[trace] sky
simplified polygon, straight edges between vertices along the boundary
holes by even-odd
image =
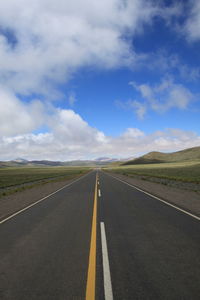
[[[47,0],[1,0],[0,5],[0,160],[11,160],[16,158],[58,160],[94,159],[100,157],[124,158],[135,157],[151,151],[171,152],[200,145],[200,0],[173,1],[161,0]]]

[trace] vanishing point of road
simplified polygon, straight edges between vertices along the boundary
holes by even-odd
[[[200,218],[173,206],[168,205],[159,199],[141,191],[126,183],[114,177],[99,170],[95,170],[67,185],[63,188],[32,205],[8,217],[0,222],[0,299],[25,300],[40,299],[53,300],[111,300],[160,299],[195,300],[200,299]]]

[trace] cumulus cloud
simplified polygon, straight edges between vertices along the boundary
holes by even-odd
[[[122,157],[136,156],[142,153],[155,150],[160,151],[172,151],[194,146],[200,145],[200,137],[193,132],[189,132],[176,129],[170,129],[163,131],[157,131],[151,134],[146,134],[137,128],[128,128],[121,136],[113,137],[107,136],[102,132],[97,129],[92,127],[77,114],[71,110],[57,109],[48,121],[49,132],[35,134],[31,133],[20,134],[13,136],[4,136],[0,138],[0,156],[2,160],[14,159],[17,157],[22,157],[28,159],[41,159],[60,160],[83,159],[89,159],[101,156]]]
[[[117,0],[104,0],[100,1],[82,0],[67,1],[59,0],[37,0],[33,1],[17,0],[9,0],[5,1],[0,1],[0,81],[3,85],[17,93],[28,94],[35,92],[52,95],[52,82],[67,81],[80,67],[87,66],[95,66],[108,69],[118,67],[123,65],[128,66],[134,62],[137,56],[134,52],[131,44],[133,35],[142,30],[144,23],[151,22],[153,15],[160,14],[160,10],[151,1],[137,0],[129,0],[125,1]]]
[[[113,156],[131,156],[140,152],[154,150],[174,150],[199,144],[199,137],[193,133],[181,132],[170,130],[163,132],[158,132],[148,135],[136,128],[129,128],[121,135],[115,138],[107,136],[102,132],[91,126],[72,110],[59,109],[51,106],[47,109],[47,103],[37,99],[25,103],[16,96],[39,94],[54,98],[60,98],[60,93],[55,88],[56,84],[66,82],[83,67],[92,66],[99,68],[110,69],[126,66],[133,66],[142,57],[134,51],[133,38],[136,34],[141,34],[144,24],[151,24],[154,16],[160,16],[166,19],[178,13],[179,7],[164,8],[156,6],[155,1],[135,0],[104,0],[100,1],[82,0],[65,1],[61,0],[37,0],[33,1],[19,0],[0,1],[0,155],[1,159],[9,159],[20,157],[32,159],[58,159],[63,160],[101,156],[107,154]],[[129,103],[141,119],[149,108],[159,111],[164,111],[174,107],[181,109],[187,108],[192,98],[191,92],[182,86],[170,81],[164,80],[159,86],[141,85],[134,85],[144,98],[143,102],[136,100]],[[71,93],[68,100],[72,107],[76,99],[76,95]],[[47,132],[34,133],[42,127],[48,128]],[[192,24],[186,28],[192,28]]]
[[[194,98],[194,95],[190,91],[190,90],[185,87],[181,84],[174,83],[171,78],[166,78],[161,81],[161,83],[157,85],[143,84],[138,84],[135,82],[129,82],[140,94],[142,98],[142,101],[138,101],[134,100],[132,101],[128,100],[127,104],[134,109],[137,115],[141,120],[144,116],[147,111],[147,109],[151,109],[158,112],[164,112],[172,108],[176,108],[182,110],[187,109]]]
[[[44,110],[44,106],[42,102],[38,100],[34,100],[29,103],[24,103],[21,101],[11,92],[0,87],[0,135],[3,136],[14,136],[12,135],[27,133],[37,129],[45,122]]]

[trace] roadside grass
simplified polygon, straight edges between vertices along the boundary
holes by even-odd
[[[200,162],[198,161],[191,161],[189,162],[164,163],[154,164],[135,165],[125,166],[120,166],[109,168],[104,168],[105,171],[113,172],[133,177],[137,176],[144,177],[141,179],[146,179],[154,177],[157,178],[161,178],[165,179],[185,182],[200,183]]]
[[[25,168],[20,167],[18,168],[11,167],[7,168],[0,168],[0,196],[3,196],[27,189],[29,189],[36,185],[40,184],[44,184],[49,182],[53,182],[65,180],[69,180],[80,176],[90,171],[92,168],[82,167],[23,167]]]

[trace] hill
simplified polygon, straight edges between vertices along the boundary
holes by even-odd
[[[159,163],[176,162],[189,161],[200,160],[200,147],[192,147],[194,148],[190,148],[175,152],[170,153],[156,152],[150,152],[138,158],[131,160],[127,161],[121,165],[127,165],[146,164]]]

